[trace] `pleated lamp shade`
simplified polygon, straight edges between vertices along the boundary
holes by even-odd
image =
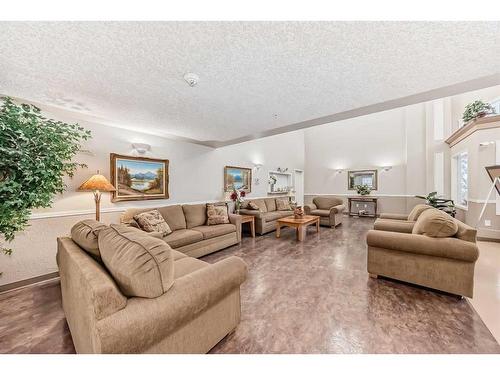
[[[94,175],[84,182],[78,189],[78,191],[97,191],[95,190],[107,192],[116,191],[115,187],[106,179],[106,177],[98,173]]]

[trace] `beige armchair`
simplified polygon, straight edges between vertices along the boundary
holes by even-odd
[[[320,216],[320,224],[325,226],[329,226],[333,228],[342,223],[343,215],[344,210],[345,212],[345,207],[344,203],[342,199],[337,197],[315,197],[312,204],[305,205],[304,210],[307,215],[313,215]]]

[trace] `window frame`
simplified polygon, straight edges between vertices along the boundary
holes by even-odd
[[[451,197],[454,202],[456,207],[464,210],[468,210],[469,194],[469,156],[467,150],[463,150],[452,155],[451,160]],[[460,167],[459,162],[464,156],[467,161],[467,169],[466,173],[467,177],[467,189],[464,195],[465,205],[459,199],[459,189],[460,181],[459,183],[460,173]]]

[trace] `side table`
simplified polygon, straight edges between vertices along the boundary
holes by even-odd
[[[242,219],[241,224],[242,222],[242,226],[245,223],[249,223],[252,237],[255,238],[255,217],[252,215],[241,215]]]

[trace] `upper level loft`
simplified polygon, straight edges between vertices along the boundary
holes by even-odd
[[[493,116],[482,117],[468,123],[453,133],[450,137],[444,141],[451,147],[457,144],[468,137],[475,132],[479,130],[494,128],[500,127],[500,115],[491,115]]]

